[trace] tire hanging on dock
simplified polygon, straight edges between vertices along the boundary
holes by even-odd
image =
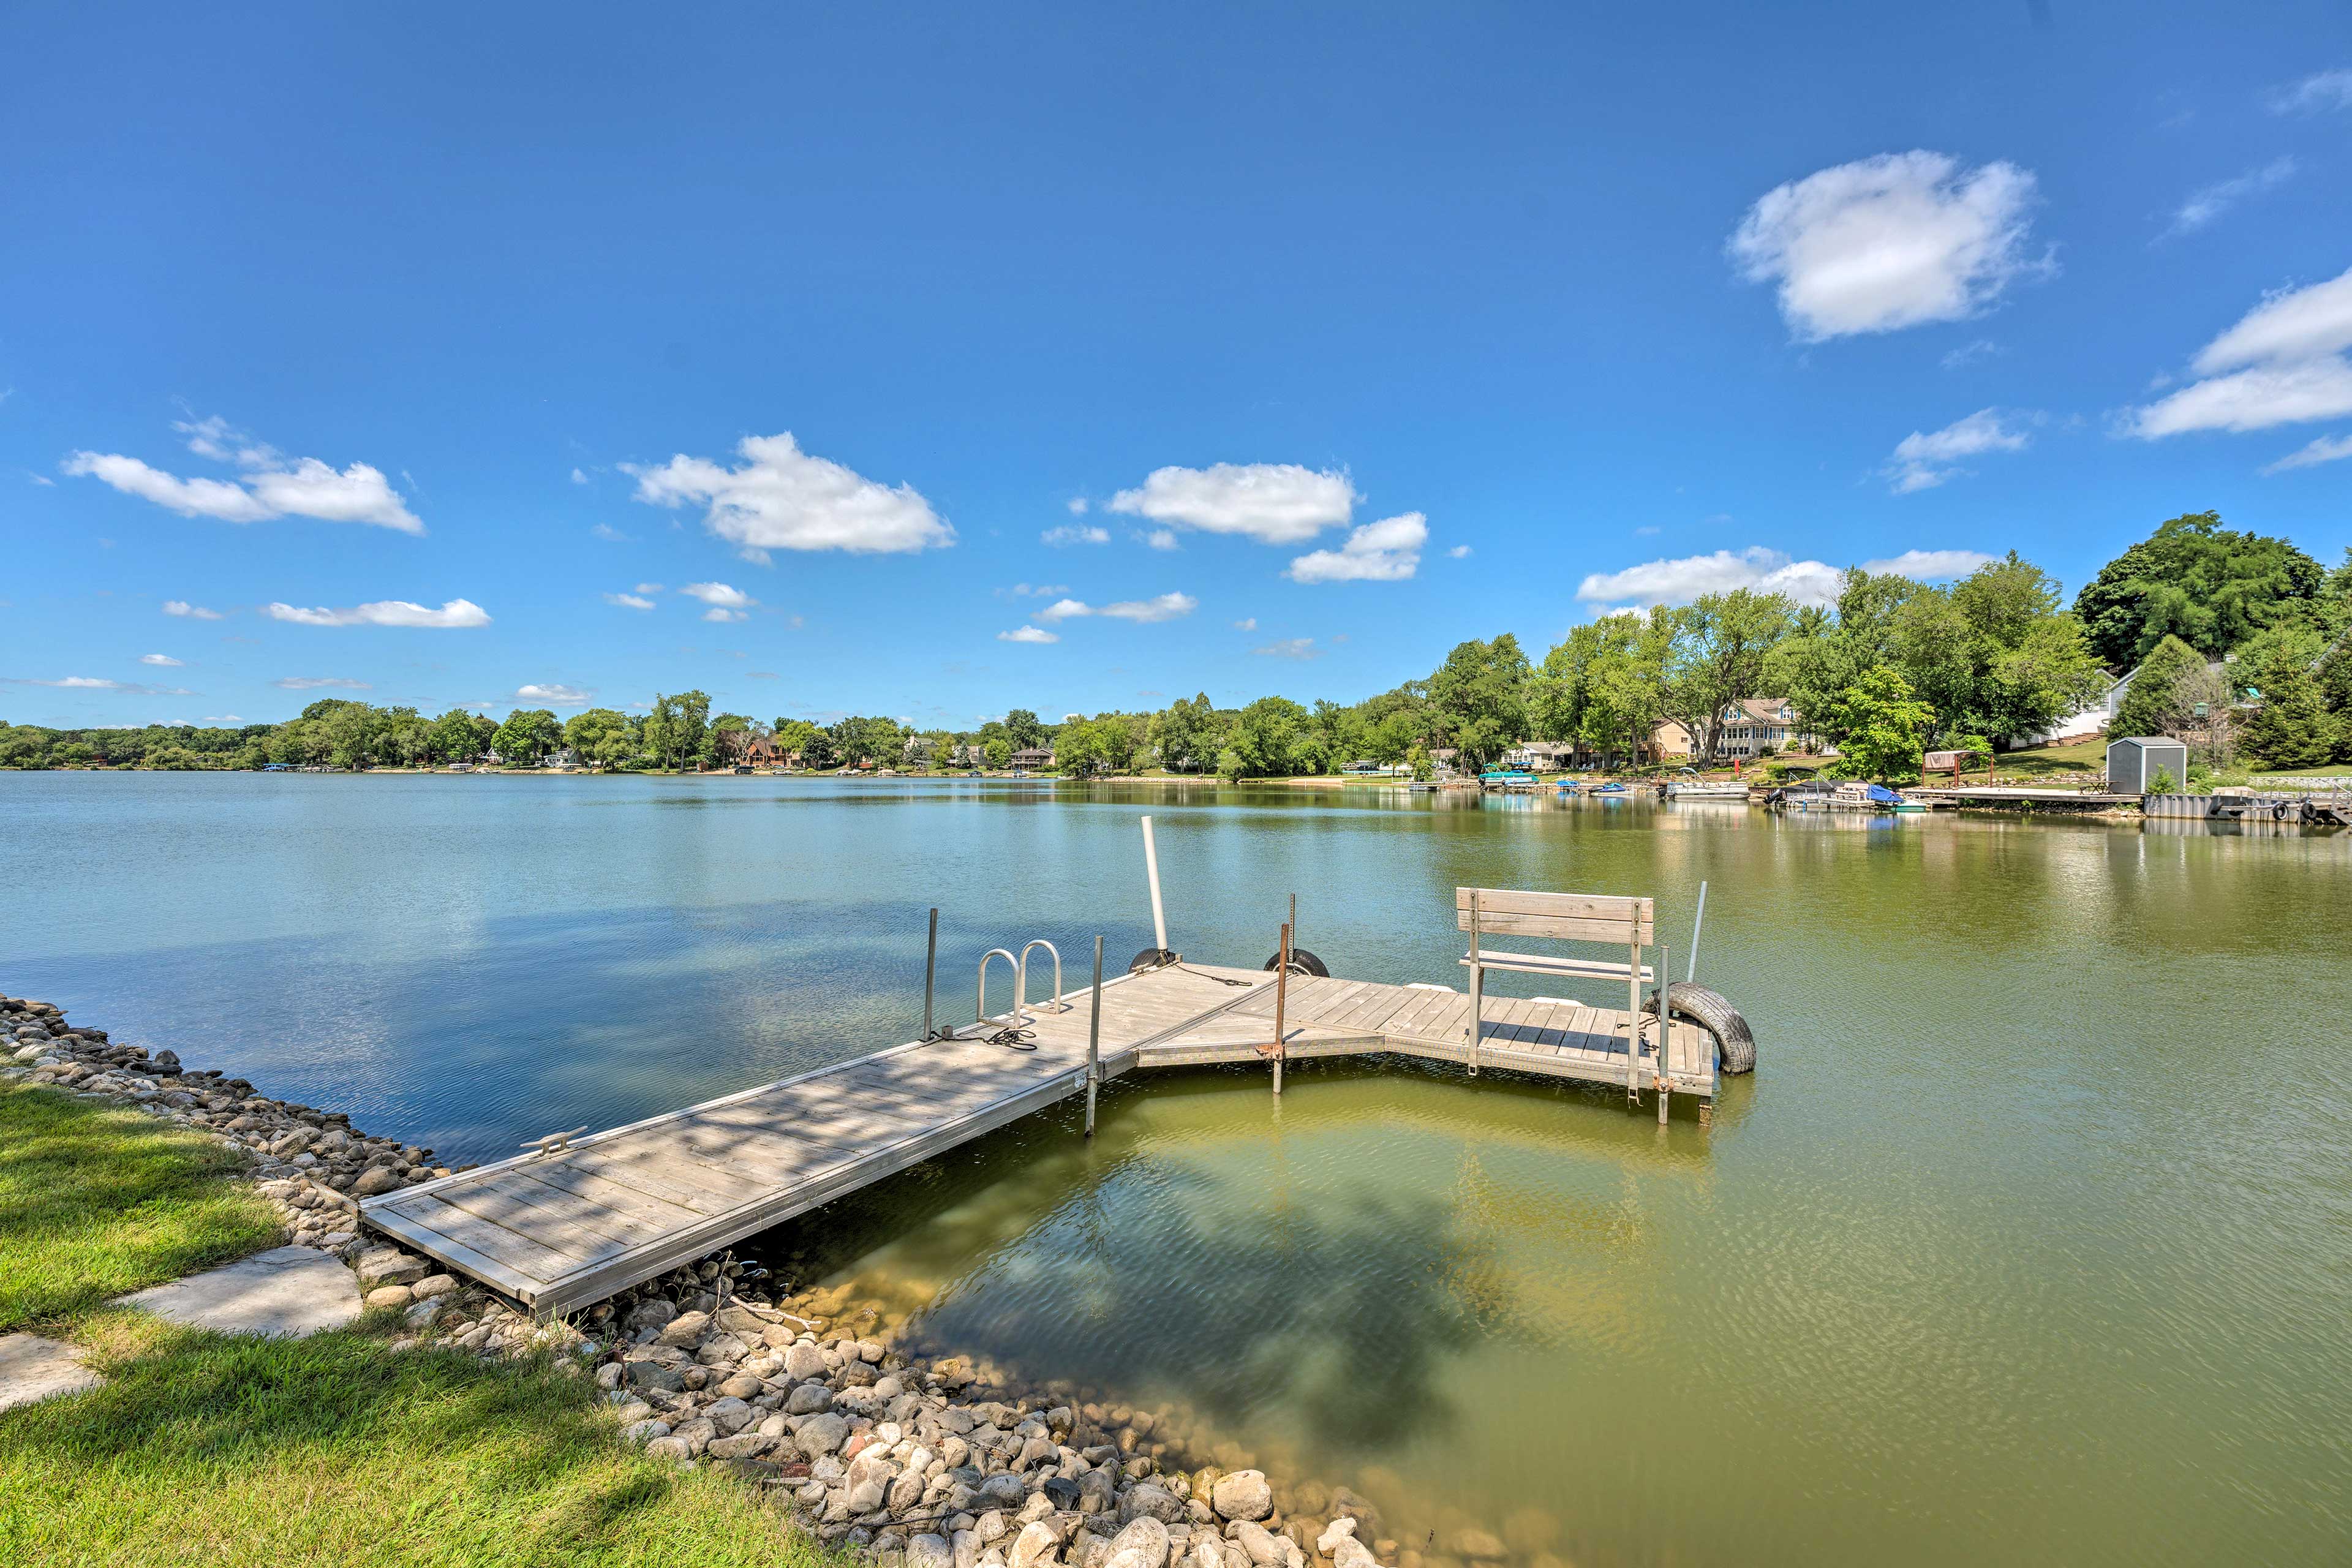
[[[1310,951],[1294,947],[1291,952],[1291,973],[1326,979],[1329,976],[1329,971],[1323,962]],[[1280,953],[1269,957],[1263,966],[1264,971],[1270,973],[1277,969],[1281,962]]]
[[[1717,1040],[1721,1070],[1733,1076],[1752,1072],[1757,1053],[1754,1038],[1745,1019],[1720,993],[1691,983],[1672,983],[1667,989],[1673,1015],[1704,1026]],[[1643,1013],[1655,1015],[1657,1005],[1654,993],[1643,1003]]]

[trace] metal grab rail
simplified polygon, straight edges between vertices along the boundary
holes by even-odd
[[[1020,960],[1010,951],[1001,948],[988,950],[980,962],[978,975],[978,996],[976,1023],[985,1023],[991,1021],[985,1010],[986,973],[990,960],[1001,956],[1016,969],[1016,1002],[1010,1019],[1017,1023],[1021,1003],[1019,993],[1022,987],[1023,971]]]
[[[1025,969],[1027,958],[1031,951],[1039,946],[1045,947],[1054,960],[1054,989],[1047,1001],[1056,1011],[1069,1011],[1069,1005],[1060,1000],[1063,994],[1062,968],[1057,949],[1046,939],[1032,939],[1021,951],[1016,974],[1016,1014],[1028,1006],[1025,989]]]

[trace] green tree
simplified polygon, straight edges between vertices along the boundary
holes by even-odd
[[[1150,737],[1163,767],[1172,772],[1201,772],[1212,764],[1220,747],[1219,729],[1213,706],[1204,692],[1189,700],[1178,699],[1153,719]]]
[[[562,742],[562,727],[551,710],[513,710],[493,736],[493,748],[507,765],[536,765]]]
[[[1014,749],[1009,733],[999,733],[986,739],[982,743],[983,753],[990,767],[1003,769],[1009,765]]]
[[[754,733],[752,721],[747,715],[722,713],[712,719],[706,732],[703,760],[719,766],[730,767],[744,761]]]
[[[1286,775],[1296,771],[1296,753],[1304,737],[1309,717],[1307,710],[1295,701],[1278,697],[1265,697],[1247,705],[1238,713],[1227,734],[1227,750],[1239,765],[1239,773],[1227,773],[1228,777],[1255,777]]]
[[[1526,656],[1513,634],[1503,633],[1490,641],[1468,640],[1456,646],[1429,680],[1430,699],[1447,739],[1471,771],[1475,771],[1528,737],[1528,695],[1531,671]],[[1237,745],[1246,763],[1251,751]]]
[[[622,712],[607,708],[585,709],[564,722],[562,741],[583,762],[608,768],[621,767],[635,758],[637,744],[629,718]]]
[[[2327,574],[2318,563],[2284,540],[2226,529],[2216,511],[2174,517],[2106,564],[2077,595],[2074,611],[2085,626],[2093,653],[2117,671],[2128,671],[2145,658],[2166,635],[2175,636],[2210,658],[2222,658],[2260,630],[2309,621],[2319,609]]]
[[[2336,750],[2338,731],[2313,668],[2323,652],[2317,633],[2305,626],[2274,629],[2248,640],[2237,667],[2259,700],[2242,726],[2243,746],[2274,769],[2315,767],[2331,760]]]
[[[1664,712],[1691,734],[1696,760],[1704,767],[1715,760],[1724,728],[1741,700],[1760,695],[1769,654],[1794,626],[1793,606],[1784,595],[1743,589],[1703,595],[1671,616],[1675,634],[1665,682]]]
[[[1006,714],[1003,723],[1014,751],[1045,747],[1050,738],[1047,730],[1034,711],[1026,710],[1013,710]]]
[[[1880,665],[1864,673],[1853,687],[1841,696],[1838,706],[1850,726],[1830,771],[1842,777],[1907,782],[1918,778],[1926,742],[1935,720],[1930,706],[1913,698],[1907,679],[1891,666]]]
[[[778,717],[773,723],[773,741],[780,753],[785,756],[799,754],[806,765],[806,750],[811,739],[817,731],[817,726],[804,720]]]
[[[2192,711],[2196,697],[2184,695],[2181,687],[2186,677],[2205,672],[2208,661],[2179,637],[2166,634],[2139,664],[2123,695],[2111,720],[2109,733],[2117,738],[2177,734]]]

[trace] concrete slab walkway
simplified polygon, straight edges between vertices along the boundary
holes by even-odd
[[[339,1258],[306,1247],[287,1245],[227,1266],[123,1297],[118,1304],[142,1309],[176,1322],[214,1331],[299,1338],[350,1323],[363,1308],[356,1277]]]
[[[20,1332],[0,1335],[0,1410],[97,1387],[104,1381],[98,1373],[81,1363],[77,1347],[32,1334]]]

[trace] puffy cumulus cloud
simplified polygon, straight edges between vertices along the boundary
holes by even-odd
[[[1801,605],[1834,604],[1843,586],[1843,571],[1818,560],[1797,561],[1785,552],[1760,545],[1738,551],[1721,550],[1709,554],[1652,562],[1613,574],[1588,575],[1579,586],[1576,597],[1591,605],[1612,605],[1602,614],[1637,613],[1643,605],[1687,604],[1703,595],[1745,589],[1782,594]],[[1874,574],[1893,573],[1927,583],[1963,575],[1994,558],[1970,550],[1914,550],[1895,556],[1863,563],[1863,569]]]
[[[634,593],[608,593],[602,595],[605,603],[620,607],[625,607],[640,611],[651,611],[656,607],[655,601]]]
[[[308,690],[328,689],[360,690],[373,689],[371,683],[349,678],[300,678],[289,677],[280,679],[272,683],[276,688],[290,690]],[[487,707],[487,703],[476,703],[467,706]]]
[[[1043,531],[1040,537],[1045,544],[1057,547],[1075,545],[1101,545],[1109,542],[1109,532],[1102,527],[1090,525],[1062,525]]]
[[[2316,438],[2303,447],[2264,467],[2261,471],[2265,477],[2287,470],[2352,458],[2352,434],[2338,437]]]
[[[460,597],[446,602],[437,609],[407,601],[378,601],[346,608],[307,608],[274,602],[267,606],[267,614],[273,619],[300,625],[329,627],[361,626],[432,629],[464,629],[488,626],[492,619],[479,605]]]
[[[2005,423],[2000,410],[1988,406],[1935,432],[1914,432],[1899,442],[1885,472],[1897,495],[1939,486],[1964,470],[1956,466],[1960,459],[1990,452],[2021,450],[2030,444],[2030,435]]]
[[[217,620],[223,618],[220,612],[196,605],[185,600],[166,600],[162,606],[163,613],[168,616],[204,620]]]
[[[1785,594],[1799,603],[1826,605],[1835,601],[1842,579],[1837,570],[1817,561],[1796,562],[1784,552],[1759,545],[1735,552],[1727,549],[1703,555],[1651,562],[1615,573],[1590,574],[1580,582],[1576,597],[1589,604],[1682,605],[1706,595],[1742,588]]]
[[[998,640],[1025,644],[1051,644],[1060,641],[1059,635],[1033,625],[1024,625],[1015,629],[996,634]]]
[[[722,582],[690,583],[678,589],[681,594],[696,598],[711,606],[733,609],[742,609],[755,606],[759,602],[744,592]]]
[[[1315,639],[1311,637],[1296,637],[1279,640],[1253,649],[1253,653],[1258,656],[1301,660],[1310,659],[1319,656],[1314,645]]]
[[[187,697],[196,694],[185,689],[159,687],[148,684],[80,676],[69,676],[54,679],[9,678],[7,683],[64,689],[108,692],[125,695]]]
[[[2248,198],[2261,194],[2292,178],[2298,167],[2293,156],[2282,156],[2258,170],[2200,188],[2184,201],[2166,231],[2166,237],[2184,235],[2207,226]]]
[[[1141,537],[1148,547],[1157,551],[1171,552],[1180,549],[1180,542],[1172,529],[1160,528],[1150,531]]]
[[[1306,542],[1327,527],[1348,522],[1359,497],[1345,471],[1310,469],[1297,464],[1217,464],[1204,469],[1166,466],[1150,473],[1140,487],[1118,492],[1108,503],[1109,510],[1211,532],[1244,535],[1270,545]]]
[[[837,463],[804,453],[789,432],[770,437],[746,437],[736,447],[741,464],[732,468],[680,453],[658,467],[621,466],[637,480],[636,500],[667,508],[703,503],[709,531],[737,545],[747,559],[764,560],[769,550],[816,551],[837,550],[860,553],[909,552],[952,544],[955,531],[910,485],[885,486]]]
[[[2043,265],[2025,254],[2035,176],[2013,164],[1997,161],[1969,171],[1948,154],[1915,151],[1885,154],[1826,169],[1769,191],[1748,211],[1728,241],[1729,253],[1748,280],[1776,284],[1780,310],[1798,340],[1811,342],[1967,318],[1988,309],[2013,280]]]
[[[1473,553],[1473,547],[1467,543],[1452,546],[1446,552],[1451,559],[1465,559]]]
[[[1072,497],[1066,503],[1066,509],[1073,515],[1084,515],[1088,511],[1090,503],[1086,496]]]
[[[1428,533],[1424,515],[1417,510],[1355,528],[1339,550],[1319,550],[1294,559],[1286,574],[1297,583],[1309,584],[1347,581],[1402,581],[1414,576]]]
[[[151,653],[140,657],[139,662],[144,665],[164,668],[184,668],[184,661],[175,658],[157,653]]]
[[[2147,440],[2198,430],[2247,431],[2352,414],[2352,364],[2344,352],[2352,346],[2352,268],[2332,279],[2273,294],[2197,353],[2190,366],[2200,379],[2124,416],[2121,432]]]
[[[1959,549],[1932,550],[1913,549],[1893,557],[1864,561],[1861,569],[1874,575],[1896,574],[1925,583],[1941,582],[1963,577],[2000,558],[1981,552]]]
[[[2336,68],[2313,74],[2289,86],[2273,90],[2268,97],[2273,113],[2314,113],[2352,109],[2352,68]]]
[[[564,684],[552,682],[541,684],[526,684],[517,689],[515,696],[518,700],[528,702],[541,702],[555,706],[583,706],[593,700],[593,693]]]
[[[186,516],[202,516],[240,524],[289,516],[382,526],[417,535],[425,531],[378,468],[357,461],[340,470],[315,458],[290,458],[215,418],[174,424],[193,454],[209,460],[234,464],[246,471],[240,479],[183,478],[127,455],[77,450],[65,460],[61,470],[71,477],[92,477],[114,489]]]
[[[1172,591],[1148,600],[1119,602],[1097,607],[1072,598],[1064,598],[1037,612],[1037,619],[1054,622],[1077,617],[1097,616],[1126,620],[1140,624],[1152,624],[1183,617],[1197,608],[1198,600],[1181,592]]]

